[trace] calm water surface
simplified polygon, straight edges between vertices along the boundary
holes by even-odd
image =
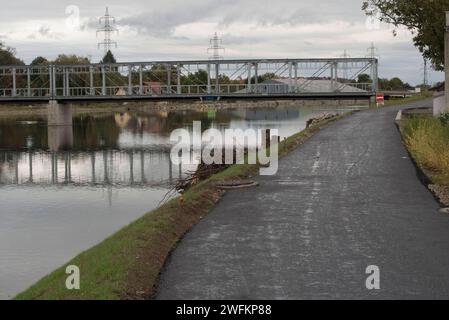
[[[73,127],[48,128],[45,118],[32,116],[12,118],[0,118],[0,299],[9,299],[82,251],[98,243],[114,232],[158,206],[175,181],[191,167],[174,167],[169,160],[170,143],[169,138],[171,131],[177,128],[191,128],[193,120],[201,120],[203,130],[213,127],[222,130],[229,128],[277,128],[284,139],[303,129],[308,118],[325,111],[336,111],[335,108],[320,109],[302,108],[210,110],[206,111],[179,111],[175,112],[91,114],[73,117]],[[341,108],[337,111],[344,111],[353,108]]]

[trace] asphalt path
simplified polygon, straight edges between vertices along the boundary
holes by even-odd
[[[260,187],[228,192],[211,213],[188,233],[173,253],[161,277],[157,292],[156,299],[449,299],[449,216],[439,212],[440,206],[429,191],[418,179],[415,168],[401,141],[394,119],[399,108],[428,105],[428,101],[404,106],[359,112],[336,122],[317,133],[305,143],[280,161],[277,176],[257,177]],[[372,265],[379,268],[380,290],[366,288],[367,267]]]

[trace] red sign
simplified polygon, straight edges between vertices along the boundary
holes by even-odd
[[[376,93],[376,103],[379,104],[383,104],[385,99],[385,97],[384,93]]]

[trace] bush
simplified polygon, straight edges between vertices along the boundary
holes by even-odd
[[[445,112],[447,113],[442,113],[439,117],[439,119],[443,125],[447,125],[449,122],[449,113]]]

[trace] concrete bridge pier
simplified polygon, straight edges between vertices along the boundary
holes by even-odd
[[[48,120],[48,126],[72,126],[72,108],[70,104],[59,104],[57,100],[50,100],[47,108]]]
[[[55,100],[50,100],[47,108],[48,130],[48,146],[51,151],[55,152],[60,150],[69,149],[73,146],[73,130],[72,107],[70,104],[60,104]]]

